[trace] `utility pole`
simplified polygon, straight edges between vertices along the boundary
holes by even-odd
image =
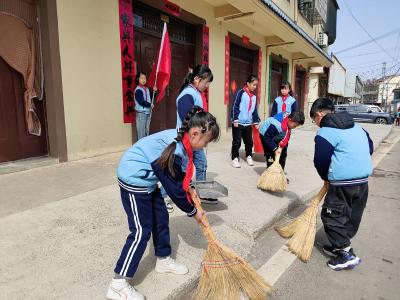
[[[388,96],[389,82],[389,78],[386,82],[386,92],[385,103],[385,107],[384,111],[387,112],[388,110],[388,106],[387,108],[388,104]]]
[[[385,105],[384,100],[384,90],[385,84],[386,68],[386,62],[383,62],[382,71],[382,79],[383,81],[382,88],[381,105],[384,110]]]
[[[362,105],[364,102],[363,98],[364,94],[364,83],[365,82],[361,81],[362,82],[361,89],[361,101]]]

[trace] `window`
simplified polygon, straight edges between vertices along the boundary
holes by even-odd
[[[374,106],[370,108],[372,112],[379,112],[377,113],[382,112],[384,111],[380,110],[382,109],[376,106]]]
[[[313,10],[314,12],[313,2],[310,0],[299,0],[298,3],[298,8],[300,13],[307,21],[310,25],[313,25]]]
[[[356,112],[362,113],[366,113],[369,109],[369,107],[367,106],[358,106],[356,110],[358,111]]]

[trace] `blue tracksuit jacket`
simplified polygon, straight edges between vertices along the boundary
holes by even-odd
[[[177,142],[175,153],[174,165],[177,175],[176,179],[166,170],[162,170],[157,161],[166,147],[170,144],[174,142],[177,134],[176,129],[170,129],[159,132],[143,138],[137,142],[123,154],[118,166],[117,173],[117,177],[124,184],[134,187],[146,187],[149,194],[157,188],[157,183],[160,181],[167,193],[178,207],[190,216],[195,214],[196,210],[193,204],[188,202],[185,192],[182,187],[182,182],[184,178],[188,162],[188,157],[181,142]]]
[[[238,121],[239,125],[248,126],[254,124],[259,124],[260,120],[257,109],[257,103],[255,94],[252,97],[252,104],[250,110],[249,109],[250,98],[243,88],[235,93],[231,114],[231,122]]]
[[[352,117],[345,111],[340,113],[330,113],[323,117],[321,121],[320,127],[315,138],[315,145],[314,164],[320,176],[324,180],[329,180],[331,185],[353,185],[367,182],[372,172],[372,166],[371,157],[373,150],[373,143],[366,131],[354,123]]]

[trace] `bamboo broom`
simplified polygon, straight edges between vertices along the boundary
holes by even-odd
[[[316,222],[318,210],[318,206],[320,202],[326,193],[328,188],[328,184],[324,184],[315,198],[309,207],[300,215],[285,226],[275,228],[282,237],[290,238],[287,244],[289,250],[293,253],[297,255],[303,262],[307,262],[310,258],[314,243],[316,232]]]
[[[276,156],[274,161],[272,165],[265,170],[261,175],[258,181],[257,187],[260,189],[270,191],[277,192],[281,192],[286,191],[287,186],[287,182],[286,177],[282,168],[279,162],[280,157],[280,153],[276,155]]]
[[[200,280],[196,292],[194,296],[194,300],[240,300],[242,294],[246,299],[255,300],[263,300],[267,299],[267,295],[272,291],[272,287],[257,273],[255,269],[230,249],[217,241],[215,234],[212,230],[205,215],[203,217],[203,232],[208,243],[208,247],[202,263],[202,270]],[[197,193],[194,189],[190,189],[191,198],[194,202],[196,209],[203,212]]]

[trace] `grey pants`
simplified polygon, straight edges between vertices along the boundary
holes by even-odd
[[[140,112],[137,112],[136,115],[136,122],[137,134],[137,138],[138,140],[148,135],[149,133],[149,114],[144,113]]]

